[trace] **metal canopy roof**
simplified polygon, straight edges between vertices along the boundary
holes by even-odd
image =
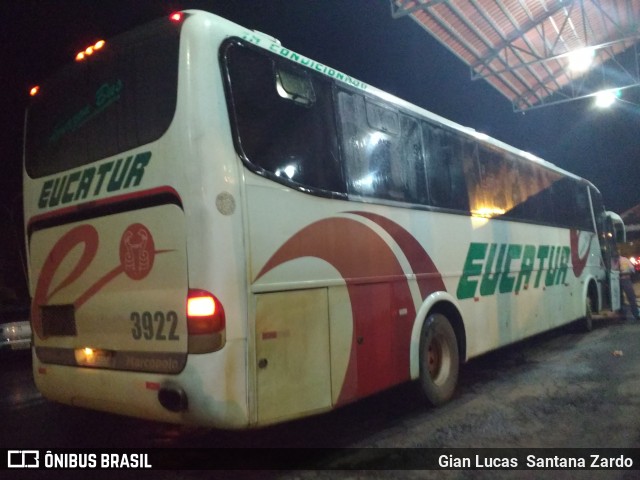
[[[472,79],[485,79],[512,102],[515,111],[521,111],[546,105],[590,96],[601,90],[616,88],[622,89],[640,85],[640,57],[638,47],[640,39],[640,0],[390,0],[393,18],[409,16],[423,27],[434,37],[471,67]],[[571,53],[587,47],[592,59],[589,70],[581,72],[570,68]]]

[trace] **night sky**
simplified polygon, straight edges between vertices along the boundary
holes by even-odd
[[[587,99],[515,114],[510,102],[484,81],[471,81],[469,68],[408,17],[393,21],[388,0],[217,0],[185,1],[135,0],[0,0],[0,79],[3,95],[0,111],[0,203],[0,218],[10,210],[15,220],[19,217],[20,201],[23,121],[29,89],[62,65],[73,60],[75,53],[99,39],[108,38],[148,21],[180,9],[195,8],[206,10],[278,38],[284,46],[450,119],[532,153],[592,181],[601,191],[607,208],[621,213],[640,203],[640,93],[638,88],[625,90],[622,103],[610,110],[595,110]]]

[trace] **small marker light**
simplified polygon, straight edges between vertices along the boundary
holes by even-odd
[[[29,94],[30,92],[30,96],[32,96],[32,97],[38,94],[40,89],[40,87],[39,86],[35,86],[31,88]]]
[[[183,16],[183,14],[179,12],[174,12],[176,13],[173,13],[169,16],[170,20],[174,21],[175,22],[179,22],[182,20]]]
[[[95,51],[100,49],[103,48],[106,43],[104,40],[100,40],[95,43],[95,44],[88,47],[84,50],[78,53],[77,54],[75,58],[76,61],[81,61],[86,59],[86,57],[92,55]]]

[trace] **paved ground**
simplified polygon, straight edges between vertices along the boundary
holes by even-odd
[[[525,479],[551,478],[560,480],[587,479],[622,480],[640,479],[640,470],[590,471],[583,470],[533,471],[462,470],[442,471],[411,470],[383,471],[364,470],[367,464],[363,455],[385,455],[382,449],[435,448],[581,448],[630,448],[640,452],[640,322],[630,321],[620,316],[609,315],[596,319],[593,332],[584,333],[568,327],[549,332],[473,360],[462,367],[458,391],[450,403],[438,409],[427,408],[414,385],[405,385],[327,414],[252,432],[192,431],[63,406],[40,400],[32,389],[21,390],[24,406],[5,419],[4,444],[15,449],[15,445],[59,448],[89,446],[108,448],[123,446],[129,449],[155,447],[220,449],[234,446],[229,455],[238,455],[250,462],[252,450],[239,450],[247,448],[284,447],[294,457],[298,448],[347,448],[338,455],[319,456],[319,466],[354,465],[363,470],[336,471],[330,470],[239,472],[197,471],[112,472],[91,472],[91,478],[113,478],[115,472],[120,479],[189,480],[239,478],[284,479],[288,480],[390,478],[462,480]],[[55,478],[73,479],[87,478],[87,472],[69,471]]]

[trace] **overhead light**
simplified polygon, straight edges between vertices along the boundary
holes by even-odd
[[[613,105],[618,97],[620,96],[620,91],[616,89],[611,90],[604,90],[599,92],[595,94],[595,105],[600,108],[607,108]]]
[[[572,52],[568,54],[569,67],[572,71],[577,72],[583,72],[589,69],[592,63],[595,56],[595,49],[591,48],[583,48]]]

